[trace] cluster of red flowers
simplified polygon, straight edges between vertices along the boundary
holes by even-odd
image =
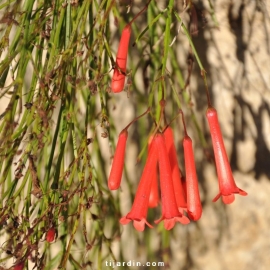
[[[158,223],[164,219],[164,227],[168,230],[172,229],[177,221],[183,224],[187,224],[192,220],[194,221],[199,220],[202,214],[202,207],[200,198],[199,189],[191,138],[188,136],[185,125],[183,113],[182,114],[185,135],[183,141],[186,177],[183,176],[178,166],[176,147],[174,146],[173,132],[170,126],[165,127],[163,131],[158,132],[159,128],[158,126],[149,141],[148,154],[147,160],[144,168],[131,211],[124,217],[120,219],[120,224],[126,224],[132,221],[135,228],[139,231],[143,231],[146,223],[152,229],[152,225],[148,223],[146,219],[148,208],[158,206],[159,202],[158,179],[158,170],[159,172],[162,213],[161,218],[154,222]],[[247,193],[236,186],[228,159],[219,125],[217,112],[211,105],[209,96],[208,98],[208,108],[206,113],[211,135],[216,165],[220,192],[213,200],[215,203],[222,195],[222,199],[225,204],[231,204],[235,199],[234,194],[247,195]],[[116,58],[116,64],[111,85],[112,92],[117,93],[123,91],[125,80],[128,49],[131,32],[131,25],[136,18],[149,6],[150,0],[142,10],[137,15],[123,30]],[[124,163],[125,149],[128,136],[128,125],[120,134],[116,149],[108,182],[109,189],[114,190],[118,189],[120,185]]]
[[[158,223],[164,219],[164,227],[168,230],[174,227],[176,221],[186,224],[189,223],[189,219],[185,216],[183,211],[187,207],[181,182],[179,169],[177,164],[174,162],[177,158],[174,145],[169,145],[173,140],[171,127],[169,127],[162,133],[158,133],[154,135],[151,142],[150,141],[148,156],[141,178],[132,208],[130,212],[125,217],[121,218],[120,223],[126,224],[133,220],[134,227],[139,231],[143,231],[146,223],[150,227],[152,227],[146,220],[147,211],[149,206],[151,193],[155,194],[152,198],[151,203],[153,206],[159,204],[159,198],[157,188],[157,176],[156,172],[158,164],[160,179],[161,198],[162,210],[162,217],[154,223]],[[178,193],[176,198],[175,193],[176,191]]]
[[[156,220],[155,223],[164,220],[164,227],[168,230],[172,229],[177,221],[183,224],[188,224],[191,220],[195,221],[199,220],[202,214],[202,207],[200,198],[199,189],[191,138],[188,136],[185,125],[183,113],[182,114],[185,135],[183,141],[185,168],[185,178],[178,166],[176,147],[174,143],[173,132],[169,125],[161,132],[156,132],[150,137],[148,149],[148,154],[146,162],[131,210],[128,214],[120,219],[120,224],[126,224],[132,221],[135,228],[139,231],[143,231],[146,223],[151,228],[153,226],[146,221],[148,207],[157,207],[160,201],[158,187],[158,178],[157,167],[159,172],[162,214],[160,219]],[[231,204],[234,200],[234,194],[247,195],[247,193],[236,186],[225,149],[222,136],[219,125],[217,112],[213,107],[209,107],[206,114],[208,120],[214,151],[220,191],[218,195],[213,199],[214,203],[221,196],[225,204]],[[124,162],[126,143],[128,136],[128,126],[120,133],[109,177],[108,184],[110,190],[115,190],[119,188],[121,181]]]

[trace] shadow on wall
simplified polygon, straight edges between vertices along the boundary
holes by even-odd
[[[269,164],[270,158],[270,152],[267,146],[264,134],[263,133],[263,114],[266,112],[270,117],[270,106],[266,102],[262,101],[262,103],[259,107],[258,112],[255,112],[251,105],[247,102],[240,96],[235,96],[236,100],[240,107],[241,107],[242,115],[241,114],[242,124],[241,129],[238,128],[236,122],[234,122],[234,127],[233,148],[231,160],[232,166],[233,169],[242,171],[237,165],[238,156],[237,147],[238,143],[245,140],[245,136],[244,131],[249,128],[246,118],[246,114],[242,113],[247,110],[250,114],[256,128],[256,137],[254,138],[254,142],[256,146],[255,158],[255,162],[253,168],[248,173],[255,172],[255,178],[257,181],[261,175],[265,174],[270,180],[270,168]],[[236,118],[234,110],[234,121]]]
[[[269,87],[265,77],[266,68],[261,66],[260,62],[264,53],[266,58],[269,57],[269,33],[267,29],[269,18],[264,2],[260,1],[255,1],[251,3],[250,1],[238,0],[240,1],[232,1],[226,6],[227,10],[227,18],[231,33],[234,37],[235,41],[235,64],[237,68],[235,73],[232,77],[226,67],[222,49],[215,39],[212,32],[206,23],[204,13],[208,10],[203,1],[196,2],[196,9],[198,16],[198,23],[199,27],[198,36],[193,38],[194,44],[197,49],[203,64],[208,74],[208,79],[210,95],[214,97],[212,84],[215,84],[215,77],[222,74],[225,78],[220,78],[225,87],[229,88],[234,99],[235,99],[233,111],[233,132],[231,161],[232,169],[251,174],[258,180],[261,176],[266,175],[270,180],[270,168],[269,164],[270,158],[270,152],[267,145],[265,130],[265,120],[264,115],[270,115],[270,106],[264,94],[269,91]],[[243,171],[241,167],[238,163],[242,155],[237,149],[238,144],[245,142],[245,131],[249,130],[253,137],[253,142],[255,145],[254,163],[248,171]],[[212,45],[220,62],[216,70],[211,70],[211,65],[207,55],[210,45]],[[204,113],[206,105],[206,100],[205,95],[200,95],[200,90],[193,93],[197,106],[199,112]],[[261,102],[254,107],[253,100],[245,99],[246,91],[249,91],[256,96],[259,92]],[[254,37],[257,35],[258,19],[262,26],[261,30],[264,40],[256,42],[257,48],[254,44]],[[257,77],[260,82],[260,86],[250,80],[251,74]],[[198,76],[198,89],[204,89],[203,80]],[[256,133],[248,123],[251,117],[256,131]],[[201,74],[199,69],[196,64],[194,74]],[[241,129],[235,120],[241,118]]]

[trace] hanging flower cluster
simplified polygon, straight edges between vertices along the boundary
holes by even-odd
[[[148,142],[148,154],[145,166],[140,180],[132,207],[129,213],[120,219],[120,223],[124,225],[133,221],[134,228],[142,232],[145,228],[145,224],[151,228],[153,227],[147,220],[147,216],[148,208],[154,208],[161,204],[161,217],[155,221],[156,224],[164,221],[164,229],[171,230],[177,221],[183,224],[188,224],[191,220],[196,221],[200,219],[202,214],[202,208],[193,150],[192,141],[187,132],[183,113],[180,109],[184,130],[183,144],[185,165],[185,178],[178,165],[177,154],[173,136],[173,132],[170,126],[166,125],[162,128],[160,126],[161,119],[164,115],[165,100],[162,98],[160,102],[161,109],[160,120]],[[225,204],[229,204],[233,202],[235,198],[235,193],[246,197],[246,192],[236,186],[231,169],[225,148],[218,120],[217,112],[211,105],[208,89],[206,89],[208,101],[208,108],[206,114],[210,130],[214,152],[220,193],[212,200],[215,202],[221,197]],[[150,0],[146,5],[123,30],[117,54],[115,67],[111,85],[112,92],[117,93],[122,92],[124,88],[126,73],[126,67],[129,42],[131,34],[131,25],[134,21],[149,5]],[[147,112],[135,119],[124,129],[120,133],[108,181],[108,186],[110,190],[116,190],[120,187],[122,174],[123,170],[126,144],[128,137],[128,127],[142,116],[149,112],[149,108]],[[159,197],[159,186],[161,195]],[[206,79],[204,80],[207,88]]]
[[[157,133],[152,137],[149,146],[148,154],[146,162],[131,210],[126,216],[120,219],[120,224],[126,224],[132,221],[135,228],[139,231],[143,231],[146,223],[152,229],[152,225],[147,222],[147,212],[149,207],[156,207],[159,203],[158,181],[157,166],[159,171],[161,196],[162,214],[159,220],[156,220],[155,223],[158,223],[164,220],[164,227],[168,230],[174,227],[174,226],[177,221],[183,224],[188,224],[190,219],[184,214],[184,210],[186,210],[187,206],[180,178],[181,174],[175,161],[177,158],[174,143],[170,149],[166,143],[165,134],[170,134],[166,136],[172,136],[172,129],[168,127],[169,132]],[[172,137],[170,137],[170,141],[174,141]],[[178,172],[173,174],[173,170]],[[108,185],[110,186],[110,177]],[[150,196],[152,193],[152,199]]]
[[[173,132],[169,125],[162,131],[158,133],[158,126],[149,141],[147,160],[141,177],[131,211],[124,217],[120,219],[120,224],[126,224],[132,221],[135,228],[139,231],[143,231],[146,223],[152,229],[152,225],[147,222],[147,212],[149,207],[157,207],[160,201],[158,187],[158,170],[159,174],[161,195],[161,203],[162,213],[160,218],[154,222],[158,223],[164,220],[164,228],[168,230],[173,228],[176,222],[187,224],[192,220],[196,221],[201,217],[202,209],[200,199],[198,183],[193,152],[191,139],[187,134],[185,125],[184,123],[185,136],[183,140],[183,145],[184,149],[186,174],[185,181],[185,187],[182,186],[183,177],[178,165],[176,148],[174,143]],[[124,163],[125,150],[128,132],[127,131],[128,127],[136,120],[147,113],[150,110],[135,119],[120,133],[107,186],[112,190],[118,189],[120,185]]]
[[[173,228],[176,222],[184,224],[188,224],[191,220],[196,221],[200,219],[202,214],[202,207],[200,198],[199,187],[191,138],[188,136],[185,123],[183,112],[180,111],[184,128],[184,134],[183,143],[185,166],[185,178],[178,165],[177,154],[176,148],[174,143],[173,132],[170,126],[167,126],[162,130],[158,125],[149,140],[147,160],[139,183],[132,207],[129,213],[120,219],[120,223],[124,225],[132,221],[136,230],[143,231],[146,223],[150,228],[154,227],[147,220],[147,216],[148,208],[153,208],[161,204],[161,217],[154,222],[157,224],[163,220],[165,229],[169,230]],[[209,107],[206,114],[208,121],[213,144],[215,158],[217,170],[220,192],[213,200],[215,203],[221,195],[225,204],[231,204],[234,200],[234,194],[247,195],[247,193],[236,186],[225,149],[218,121],[217,111],[213,107]],[[130,125],[144,115],[149,112],[149,108],[145,113],[135,119],[120,133],[108,181],[108,186],[110,190],[115,190],[120,187],[124,163],[126,143],[128,136],[128,129]],[[161,199],[160,199],[158,187],[160,186]],[[158,178],[160,182],[158,186]]]

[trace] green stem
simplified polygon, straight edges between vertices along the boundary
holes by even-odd
[[[171,41],[171,29],[172,15],[172,11],[174,3],[174,0],[170,0],[168,5],[167,14],[166,24],[164,42],[164,53],[162,61],[162,76],[165,76],[167,59],[168,57],[169,45]]]

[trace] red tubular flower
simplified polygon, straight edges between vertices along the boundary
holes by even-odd
[[[128,50],[131,33],[131,26],[135,19],[143,13],[147,8],[151,1],[152,0],[149,0],[141,11],[126,25],[122,32],[121,38],[119,44],[118,50],[116,58],[116,66],[112,79],[111,88],[114,93],[118,93],[122,91],[124,87],[125,80],[126,66],[128,54]]]
[[[165,142],[167,151],[169,157],[172,174],[173,186],[176,200],[178,208],[182,214],[184,209],[185,211],[187,207],[187,205],[186,201],[184,197],[184,193],[181,181],[182,174],[180,169],[178,165],[177,154],[174,142],[173,132],[171,128],[172,127],[167,127],[164,133]]]
[[[52,227],[48,230],[46,237],[46,241],[50,243],[54,241],[56,233],[55,229]]]
[[[120,223],[124,225],[128,223],[133,220],[133,225],[137,231],[143,231],[145,228],[146,223],[151,229],[152,227],[146,220],[147,213],[152,182],[152,178],[153,170],[156,169],[157,161],[157,150],[154,144],[152,144],[147,159],[139,184],[131,210],[126,216],[120,219]]]
[[[164,227],[168,230],[172,229],[177,221],[185,224],[189,224],[189,219],[181,213],[180,213],[178,209],[177,204],[175,197],[171,170],[170,163],[165,142],[164,138],[162,134],[157,134],[153,141],[155,145],[158,150],[158,160],[160,176],[161,197],[162,203],[162,215],[160,219],[154,222],[158,223],[164,219]]]
[[[108,186],[110,190],[115,190],[119,188],[121,181],[124,164],[125,151],[127,138],[128,137],[128,133],[126,129],[124,129],[119,135],[119,137],[115,152],[112,165],[111,170],[108,181]]]
[[[186,176],[186,180],[187,202],[187,210],[189,218],[195,221],[200,219],[202,212],[202,207],[200,199],[199,189],[197,176],[196,172],[195,163],[192,145],[192,141],[190,137],[186,134],[183,141],[184,153],[185,164]]]
[[[152,181],[150,195],[149,199],[149,203],[148,207],[150,208],[154,208],[157,207],[160,199],[159,198],[158,181],[158,175],[157,166],[154,168],[153,169],[152,174],[151,179],[152,177],[151,183]],[[148,154],[150,149],[150,148],[152,145],[153,136],[151,136],[149,140],[148,147]]]
[[[125,81],[126,66],[127,60],[128,50],[130,37],[131,35],[131,27],[129,23],[128,25],[126,25],[122,32],[117,54],[116,59],[116,67],[115,67],[111,85],[112,92],[117,93],[121,92],[123,90]]]
[[[223,203],[228,204],[232,203],[235,199],[234,194],[239,194],[246,197],[247,193],[236,186],[226,152],[219,124],[218,119],[217,111],[212,107],[208,107],[206,114],[210,130],[212,141],[214,152],[216,165],[220,192],[213,200],[214,203],[216,201],[222,196]]]

